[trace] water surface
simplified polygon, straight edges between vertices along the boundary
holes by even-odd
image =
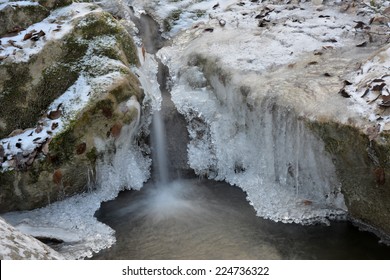
[[[310,226],[277,223],[257,217],[254,210],[248,203],[242,190],[224,183],[197,179],[178,180],[164,185],[155,185],[151,182],[145,185],[141,191],[124,191],[113,201],[103,203],[101,209],[96,213],[96,217],[116,230],[117,244],[95,255],[93,259],[390,259],[390,247],[379,243],[377,237],[370,233],[360,231],[348,222],[332,222],[331,226],[320,225]]]

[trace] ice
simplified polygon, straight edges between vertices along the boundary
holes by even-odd
[[[53,203],[46,207],[29,211],[8,213],[3,216],[7,221],[23,232],[34,236],[54,238],[65,242],[58,249],[61,254],[69,259],[76,259],[91,257],[93,253],[108,247],[115,243],[114,231],[108,226],[97,221],[94,215],[99,208],[102,201],[114,199],[121,190],[128,189],[139,190],[150,176],[151,159],[144,155],[143,146],[138,146],[136,137],[140,130],[147,130],[151,120],[150,115],[140,115],[141,104],[134,97],[121,106],[134,108],[138,110],[138,118],[129,125],[123,127],[119,138],[115,140],[95,139],[95,143],[99,151],[115,150],[114,154],[106,153],[104,157],[98,161],[96,169],[95,179],[89,188],[91,192],[78,195]],[[145,113],[149,107],[159,108],[161,101],[161,94],[156,78],[157,64],[154,58],[148,54],[142,67],[133,70],[138,76],[146,95],[142,106]],[[85,80],[81,77],[74,87],[69,89],[67,93],[55,102],[52,106],[63,101],[69,102],[76,93],[89,92],[90,84],[82,84]],[[110,73],[91,83],[93,85],[113,81],[109,77],[116,73]]]
[[[192,139],[188,148],[190,166],[199,174],[217,180],[224,180],[245,190],[258,215],[275,221],[304,223],[323,222],[329,217],[344,217],[346,209],[331,158],[325,152],[323,143],[309,132],[303,123],[291,109],[276,105],[272,98],[265,98],[254,112],[248,109],[239,92],[231,85],[223,86],[214,76],[213,87],[196,89],[190,87],[185,78],[177,80],[171,92],[173,100],[180,112],[184,114],[189,122],[188,128]],[[197,69],[190,69],[191,74]]]

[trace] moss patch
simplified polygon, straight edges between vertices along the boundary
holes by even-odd
[[[389,144],[381,144],[375,141],[370,142],[367,135],[364,135],[359,129],[346,125],[330,122],[307,122],[307,126],[324,141],[326,150],[331,154],[336,167],[338,177],[342,184],[342,189],[348,210],[351,216],[380,229],[390,234],[390,177]],[[388,134],[382,137],[389,138]]]

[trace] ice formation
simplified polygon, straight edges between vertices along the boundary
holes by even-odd
[[[94,213],[99,209],[101,202],[113,199],[117,196],[118,192],[124,189],[140,189],[145,181],[150,177],[150,170],[151,160],[145,156],[135,141],[135,135],[142,126],[148,126],[151,117],[139,115],[139,119],[133,121],[130,125],[123,127],[120,137],[113,143],[108,143],[100,139],[95,139],[96,146],[103,150],[113,148],[116,152],[112,154],[107,154],[103,159],[99,161],[96,170],[96,182],[90,182],[93,184],[91,192],[78,195],[53,203],[46,207],[29,211],[8,213],[3,216],[8,222],[24,233],[39,237],[54,238],[65,242],[57,250],[68,259],[78,259],[92,256],[93,252],[99,251],[112,245],[115,241],[114,231],[106,225],[101,223],[94,217]],[[157,65],[153,57],[148,55],[142,67],[134,70],[138,75],[146,95],[144,106],[158,107],[161,96],[155,76],[157,69]],[[129,99],[128,106],[137,106],[139,110],[141,106],[135,99]]]

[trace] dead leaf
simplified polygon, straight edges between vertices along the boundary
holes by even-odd
[[[62,113],[62,112],[59,108],[58,110],[52,111],[51,110],[47,116],[48,118],[52,120],[60,118],[60,117]]]
[[[371,89],[367,88],[361,97],[362,98],[366,96],[370,91],[370,90]]]
[[[22,49],[22,46],[21,46],[15,43],[17,42],[13,40],[9,40],[8,43],[12,46],[19,49]]]
[[[84,142],[82,143],[80,143],[76,148],[76,154],[79,155],[83,154],[86,150],[86,143]]]
[[[120,135],[122,127],[122,124],[121,123],[117,123],[113,125],[110,130],[110,134],[115,138],[118,138]]]
[[[384,185],[385,183],[385,172],[384,168],[380,167],[379,167],[375,169],[374,172],[375,177],[377,185]]]
[[[358,23],[353,27],[356,29],[363,29],[366,25],[364,22],[360,21],[355,21],[353,22]]]
[[[378,137],[380,131],[381,125],[379,124],[372,126],[368,128],[367,128],[366,132],[369,138],[369,141],[373,141],[374,139]]]
[[[57,122],[53,122],[51,126],[51,130],[55,130],[58,126],[59,124]]]
[[[340,90],[339,93],[342,97],[346,98],[350,98],[351,97],[349,93],[344,89],[344,88]]]
[[[49,145],[51,141],[51,139],[48,140],[43,144],[42,148],[42,152],[44,155],[48,155],[49,153]]]
[[[372,90],[375,91],[383,91],[381,90],[385,87],[383,86],[386,86],[386,83],[381,83],[381,84],[373,86]]]
[[[35,130],[35,133],[39,133],[42,132],[43,128],[43,126],[39,124]]]
[[[57,185],[59,185],[62,181],[62,175],[63,177],[61,169],[58,169],[54,171],[52,178],[53,182]]]
[[[31,31],[30,33],[26,33],[23,39],[23,41],[25,41],[31,38],[33,34]]]
[[[364,41],[364,42],[357,44],[356,47],[363,47],[367,46],[367,41]]]

